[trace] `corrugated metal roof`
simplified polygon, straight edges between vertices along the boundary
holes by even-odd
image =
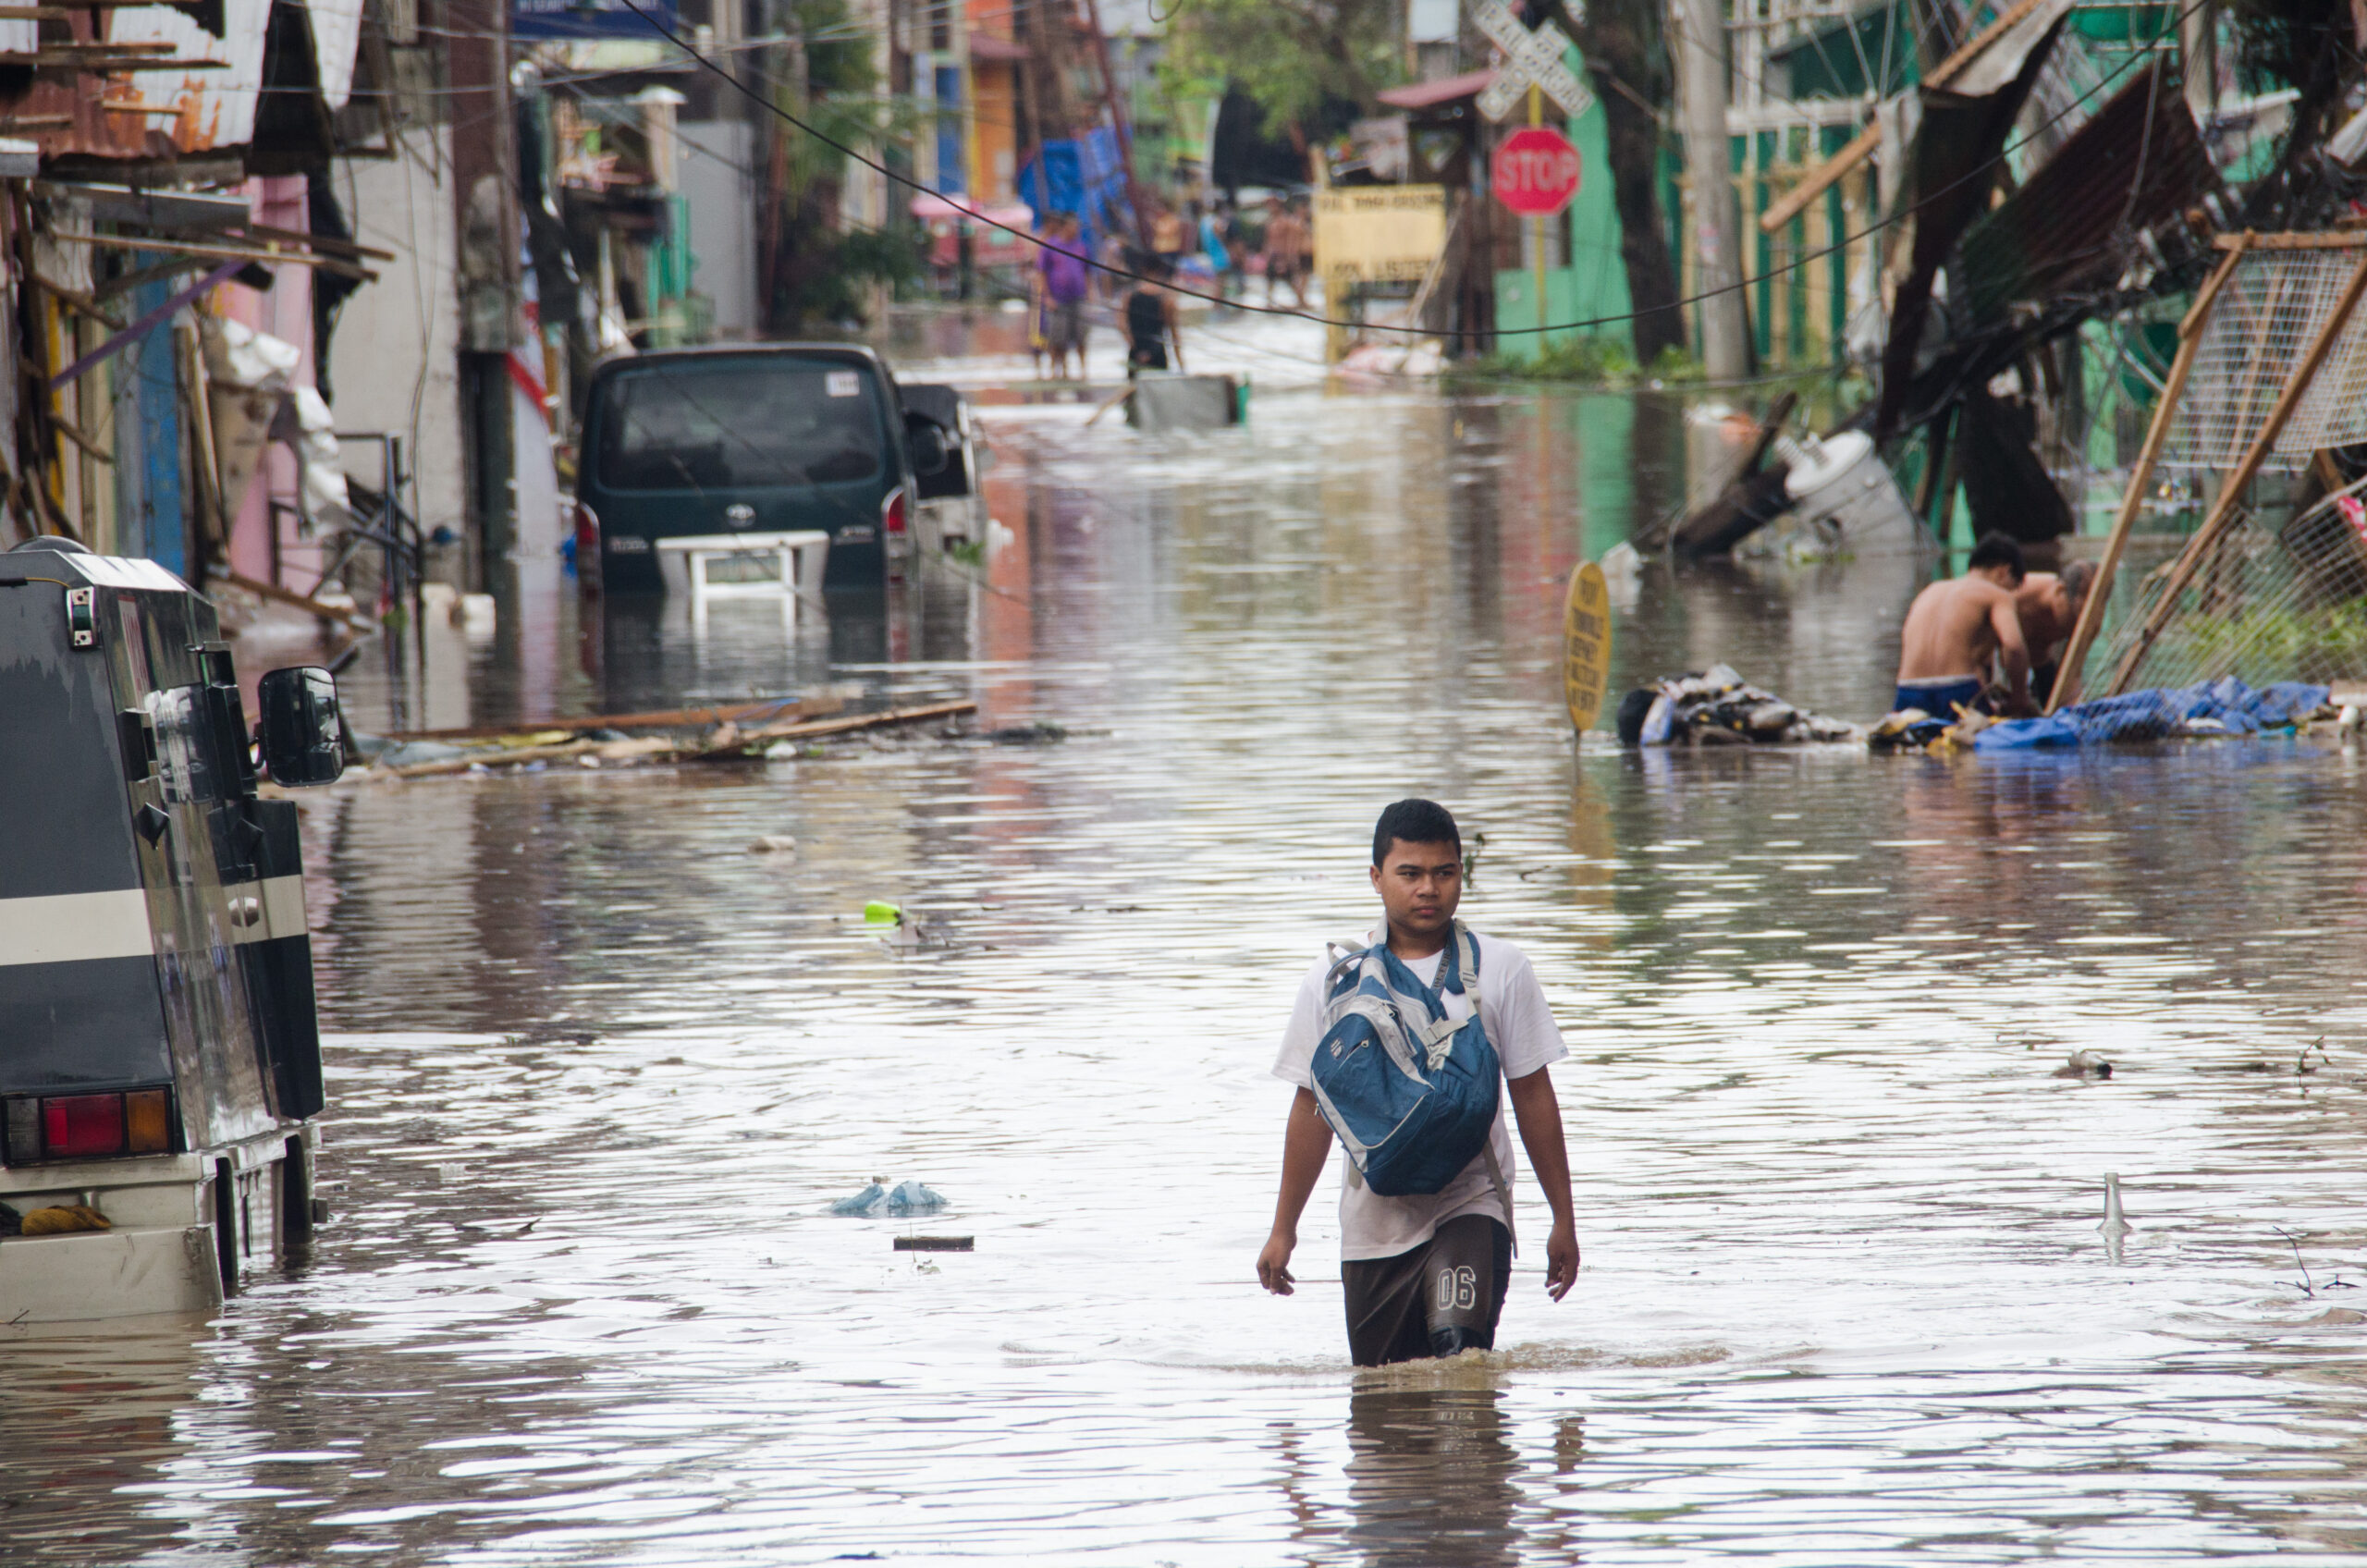
[[[75,155],[112,159],[159,159],[245,147],[252,142],[266,67],[267,41],[275,0],[222,0],[224,30],[218,37],[180,11],[163,6],[128,6],[101,12],[110,43],[170,43],[175,60],[213,62],[218,68],[189,69],[173,67],[60,80],[39,80],[16,112],[23,116],[67,114],[73,125],[33,133],[47,156]],[[350,98],[363,0],[308,0],[300,6],[313,53],[311,74],[328,110],[338,108]],[[78,18],[72,25],[77,37],[90,37],[89,24]]]
[[[2165,61],[2158,61],[2128,84],[2014,195],[1970,227],[1963,242],[1959,270],[1975,320],[2001,320],[2016,301],[2045,301],[2079,289],[2110,284],[2126,267],[2138,235],[2197,202],[2218,183],[2215,170],[2197,133],[2177,77]]]

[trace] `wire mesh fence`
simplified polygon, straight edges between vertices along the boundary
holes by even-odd
[[[2255,687],[2284,680],[2332,684],[2367,680],[2367,505],[2358,493],[2366,481],[2324,499],[2279,527],[2249,513],[2238,515],[2211,546],[2169,611],[2159,633],[2120,688],[2181,687],[2234,674]],[[2103,692],[2157,613],[2172,568],[2167,561],[2145,580],[2110,642],[2089,663],[2091,692]]]
[[[2229,277],[2206,325],[2187,390],[2162,459],[2163,467],[2225,471],[2235,468],[2330,315],[2361,256],[2357,249],[2261,251],[2247,255]],[[2318,450],[2367,441],[2367,312],[2354,312],[2263,467],[2269,472],[2299,472]]]

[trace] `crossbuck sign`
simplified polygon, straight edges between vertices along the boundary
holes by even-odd
[[[1505,0],[1479,0],[1471,10],[1475,25],[1502,53],[1504,58],[1491,83],[1478,95],[1477,106],[1489,120],[1500,122],[1511,115],[1532,85],[1551,100],[1572,119],[1583,115],[1594,103],[1593,95],[1562,63],[1569,41],[1550,19],[1532,31],[1524,26]]]

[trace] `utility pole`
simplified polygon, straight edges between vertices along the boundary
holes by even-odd
[[[1693,241],[1698,260],[1696,293],[1707,296],[1699,303],[1701,361],[1711,380],[1738,380],[1749,373],[1749,353],[1740,264],[1739,228],[1727,130],[1728,69],[1723,0],[1671,0],[1672,46],[1677,60],[1680,113],[1693,201]]]
[[[1098,0],[1085,0],[1085,19],[1092,37],[1102,89],[1102,96],[1118,147],[1128,203],[1133,211],[1138,242],[1147,251],[1152,243],[1147,206],[1136,175],[1130,118],[1115,83],[1107,37],[1102,28]]]
[[[511,382],[507,362],[521,320],[519,182],[505,5],[501,0],[444,0],[452,125],[451,155],[456,226],[458,305],[458,374],[472,587],[491,590],[516,539],[516,496]]]

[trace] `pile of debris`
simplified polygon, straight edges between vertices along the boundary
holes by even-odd
[[[1621,704],[1616,723],[1623,746],[1707,746],[1853,741],[1862,733],[1854,724],[1805,711],[1746,681],[1731,668],[1720,663],[1702,672],[1669,678],[1629,692]]]
[[[388,780],[485,773],[497,769],[537,772],[557,762],[583,767],[681,761],[718,761],[763,757],[823,738],[962,717],[975,712],[975,701],[963,700],[841,716],[839,698],[781,699],[728,708],[707,708],[533,721],[524,725],[428,731],[391,737],[357,736],[357,752],[369,762],[369,778]]]

